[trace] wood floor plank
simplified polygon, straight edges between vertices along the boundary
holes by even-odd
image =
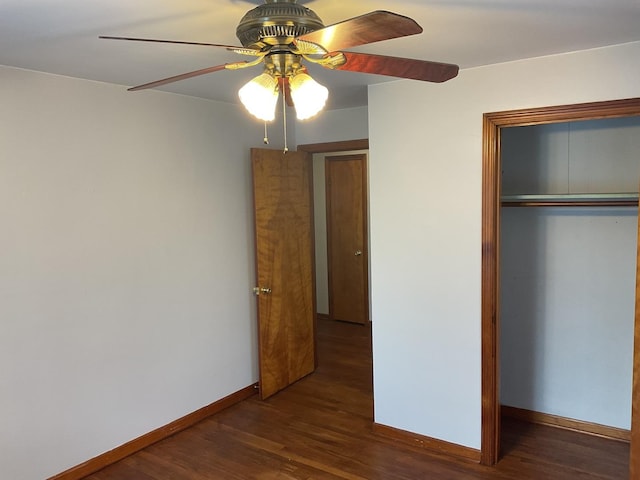
[[[317,371],[266,401],[261,401],[255,396],[90,476],[86,480],[246,480],[337,480],[417,480],[421,479],[454,480],[621,480],[627,478],[629,444],[505,418],[503,428],[503,457],[496,467],[487,467],[424,450],[375,434],[372,430],[373,410],[371,345],[370,328],[358,325],[320,320],[318,339],[319,365]]]

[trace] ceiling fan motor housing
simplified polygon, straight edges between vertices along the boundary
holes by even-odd
[[[296,37],[323,28],[324,24],[317,14],[310,9],[296,3],[297,0],[266,0],[266,3],[255,8],[246,13],[237,27],[236,35],[244,47],[262,50],[266,47],[273,46],[286,46],[292,43]]]

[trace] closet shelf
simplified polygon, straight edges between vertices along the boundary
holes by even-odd
[[[549,206],[572,207],[590,207],[633,206],[637,207],[639,202],[639,197],[638,193],[584,193],[580,194],[537,194],[515,195],[505,195],[501,197],[501,205],[505,207],[536,207]]]

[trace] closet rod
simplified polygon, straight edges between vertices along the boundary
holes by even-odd
[[[501,197],[501,205],[505,207],[539,207],[543,206],[550,207],[615,207],[624,206],[637,207],[639,203],[638,199],[639,197],[638,193],[611,193],[593,194],[572,194],[506,195]]]

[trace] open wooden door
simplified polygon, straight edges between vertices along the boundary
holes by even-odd
[[[329,291],[329,314],[331,319],[364,324],[369,322],[368,265],[366,154],[325,157],[327,220],[328,277]]]
[[[312,172],[310,156],[304,152],[289,152],[285,154],[280,150],[252,149],[256,250],[258,316],[260,392],[262,400],[267,398],[314,371],[316,364],[315,341],[315,294],[312,195]]]

